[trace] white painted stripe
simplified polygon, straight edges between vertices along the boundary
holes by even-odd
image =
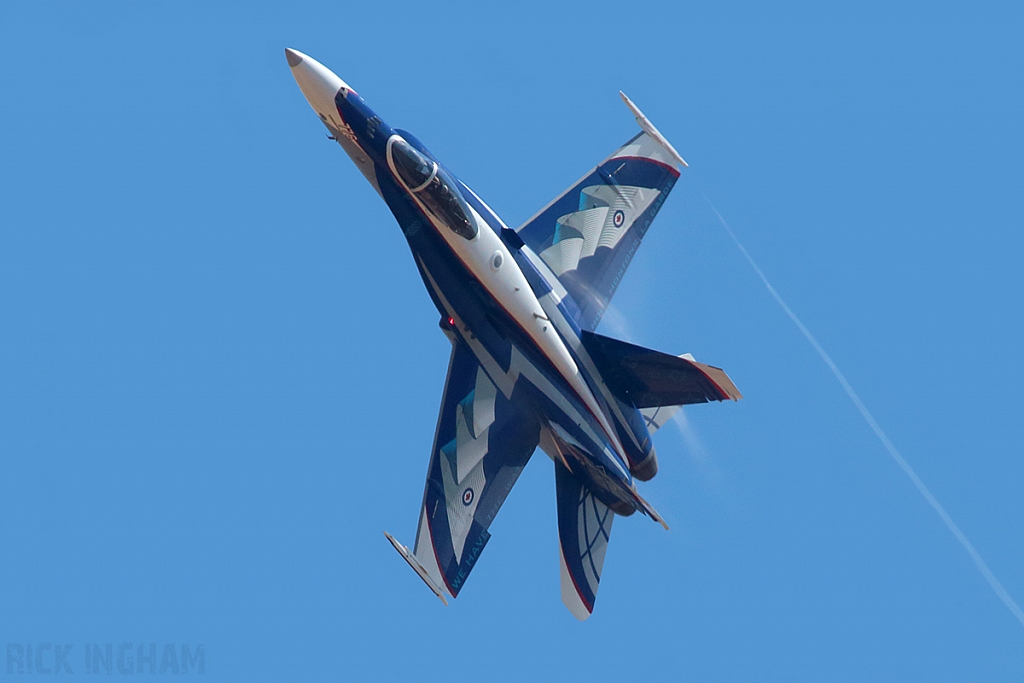
[[[516,346],[512,345],[511,357],[508,372],[503,371],[500,365],[479,341],[462,335],[462,341],[468,346],[492,381],[506,398],[510,398],[515,385],[520,376],[524,376],[565,414],[579,426],[595,444],[601,445],[605,442],[590,426],[589,422],[548,379]],[[444,295],[439,286],[422,259],[418,259],[431,287],[441,301],[449,315],[456,320],[456,327],[461,330],[461,321],[451,304]],[[628,470],[617,454],[604,448],[603,453],[625,477],[629,477]],[[621,445],[616,438],[614,445],[621,449]]]

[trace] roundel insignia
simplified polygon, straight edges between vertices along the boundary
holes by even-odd
[[[468,506],[471,505],[474,499],[474,492],[472,488],[466,488],[462,495],[462,501],[464,506]]]
[[[621,210],[616,210],[613,216],[613,222],[615,227],[620,227],[623,225],[625,218],[624,212]]]

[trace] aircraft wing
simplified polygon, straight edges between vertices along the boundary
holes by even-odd
[[[618,149],[517,230],[519,238],[537,254],[558,278],[578,307],[575,320],[581,328],[593,330],[600,320],[641,241],[679,176],[677,165],[681,160],[664,138],[639,114],[637,118],[645,129]]]
[[[433,446],[414,549],[410,551],[387,534],[389,540],[433,591],[445,602],[444,593],[456,597],[490,537],[488,528],[538,444],[540,426],[535,416],[519,408],[514,390],[510,401],[498,390],[469,349],[462,342],[454,342]]]

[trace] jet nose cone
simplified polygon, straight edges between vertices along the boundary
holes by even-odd
[[[285,48],[285,55],[294,77],[307,100],[316,112],[323,118],[327,119],[338,116],[335,99],[340,90],[344,90],[346,94],[350,88],[345,82],[327,68],[311,57],[291,48]]]
[[[302,62],[304,55],[299,52],[286,47],[285,52],[286,58],[288,63],[291,68],[295,68]]]

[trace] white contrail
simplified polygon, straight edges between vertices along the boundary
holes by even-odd
[[[893,459],[909,478],[920,493],[940,517],[954,536],[967,552],[982,575],[999,598],[1023,626],[1024,613],[989,568],[975,548],[892,443],[829,355],[778,293],[706,195],[705,199],[721,224],[774,299],[811,345],[832,372],[850,399]]]
[[[676,427],[686,447],[683,452],[690,457],[707,482],[718,485],[721,481],[721,473],[712,461],[709,452],[686,415],[685,408],[681,408],[669,419]]]
[[[619,338],[632,342],[634,338],[631,327],[627,319],[617,307],[613,304],[609,303],[606,308],[600,323],[600,325],[606,329],[610,328]]]

